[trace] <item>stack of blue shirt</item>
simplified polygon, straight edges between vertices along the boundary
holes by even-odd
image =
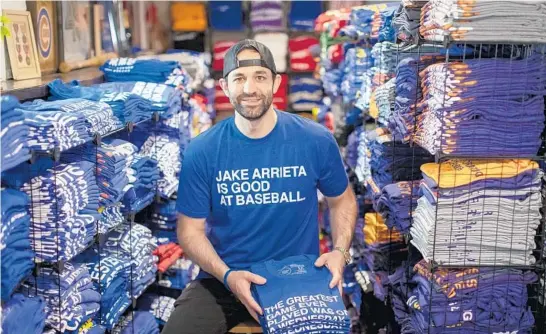
[[[158,259],[152,254],[154,247],[152,240],[152,233],[147,227],[137,224],[128,225],[124,224],[109,233],[107,240],[104,247],[105,252],[109,253],[121,260],[123,260],[131,264],[130,279],[131,283],[130,296],[136,298],[155,280],[155,274],[157,271],[157,265]]]
[[[98,203],[99,191],[94,174],[95,167],[91,162],[82,161],[77,163],[59,164],[47,170],[24,184],[22,190],[30,196],[31,200],[30,212],[32,217],[30,232],[32,237],[31,244],[39,259],[49,262],[55,262],[61,260],[69,260],[80,252],[92,241],[96,231],[96,222],[99,218],[98,209]]]
[[[29,200],[28,196],[24,193],[10,189],[2,189],[0,193],[2,206],[1,209],[1,224],[0,239],[1,261],[1,271],[2,275],[1,286],[1,300],[6,301],[22,279],[28,276],[31,272],[34,265],[33,259],[34,253],[31,248],[29,236],[30,216],[27,207]]]
[[[156,294],[150,293],[145,293],[138,299],[137,304],[137,309],[151,313],[155,317],[158,324],[162,325],[166,324],[170,316],[174,309],[175,299],[167,296],[161,296]]]
[[[378,200],[375,206],[376,211],[380,213],[389,229],[394,228],[403,233],[408,233],[412,223],[413,212],[417,207],[417,201],[420,196],[419,183],[418,181],[403,181],[392,184],[386,185],[382,190],[381,196]]]
[[[243,15],[243,1],[213,1],[208,4],[209,21],[211,28],[220,31],[240,31],[244,30]]]
[[[111,334],[159,334],[159,327],[154,317],[150,312],[142,311],[135,311],[137,312],[132,312],[127,315],[122,317],[116,327],[112,330]]]
[[[290,79],[290,90],[289,99],[293,110],[298,111],[310,111],[314,108],[319,108],[323,95],[321,81],[310,76],[295,76]]]
[[[157,161],[139,154],[135,154],[131,163],[130,168],[134,170],[135,182],[130,184],[130,186],[123,199],[123,208],[122,212],[138,212],[153,201],[156,193],[155,191],[160,175]]]
[[[378,87],[375,92],[375,97],[376,103],[378,110],[378,116],[377,123],[383,126],[388,126],[390,120],[392,116],[392,111],[394,110],[395,98],[395,86],[396,88],[395,78],[388,81],[384,84]]]
[[[19,105],[19,101],[14,96],[0,96],[1,120],[1,130],[0,134],[1,148],[1,171],[5,171],[14,167],[25,161],[29,160],[31,156],[27,140],[29,134],[29,130],[28,126],[25,122],[23,113],[18,109]]]
[[[163,203],[159,203],[155,204],[150,223],[152,230],[176,230],[177,222],[176,200],[170,200]]]
[[[321,2],[313,2],[295,1],[290,3],[291,7],[288,17],[289,22],[289,26],[291,30],[300,31],[314,31],[315,20],[323,11]]]
[[[125,216],[122,214],[121,209],[122,203],[118,203],[111,206],[103,207],[100,218],[98,222],[98,234],[104,234],[123,223],[125,220]]]
[[[67,262],[59,275],[55,268],[42,268],[36,277],[32,276],[22,285],[21,289],[24,294],[28,296],[34,296],[38,295],[44,298],[46,302],[45,310],[46,314],[46,324],[53,329],[63,332],[76,330],[86,321],[94,316],[99,310],[100,306],[101,296],[94,288],[92,282],[88,269],[84,266]]]
[[[163,274],[162,279],[157,282],[161,286],[169,288],[182,290],[192,281],[196,278],[199,273],[200,269],[197,265],[190,260],[183,257],[179,259]]]
[[[251,290],[254,297],[264,311],[263,315],[259,317],[264,333],[291,333],[295,332],[316,333],[347,333],[350,328],[350,320],[337,287],[330,289],[329,284],[331,277],[330,271],[325,267],[318,268],[314,264],[317,256],[307,255],[290,257],[279,261],[271,260],[251,266],[250,271],[265,278],[267,282],[263,285],[252,285]]]
[[[348,50],[345,54],[344,69],[343,67],[344,75],[341,85],[341,92],[343,95],[343,99],[345,103],[351,103],[355,101],[357,97],[357,93],[361,88],[364,77],[363,77],[366,72],[372,65],[371,50],[363,47],[355,47]]]
[[[99,69],[104,72],[105,80],[109,82],[124,81],[141,81],[146,82],[167,84],[176,82],[182,85],[187,84],[190,78],[187,73],[183,74],[181,66],[179,62],[171,60],[172,61],[153,59],[119,58],[107,60]],[[176,87],[178,85],[172,84]]]
[[[27,297],[20,293],[18,293],[13,295],[11,299],[2,305],[1,313],[2,317],[1,324],[1,331],[7,334],[11,333],[42,334],[45,323],[45,304],[43,298],[39,297]]]
[[[395,13],[397,9],[398,5],[390,5],[384,9],[379,12],[380,19],[381,21],[381,25],[378,32],[378,42],[384,42],[386,41],[391,42],[396,42],[395,30],[393,26],[393,21]]]

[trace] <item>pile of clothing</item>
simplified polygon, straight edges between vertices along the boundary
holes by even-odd
[[[407,252],[407,248],[403,242],[400,232],[395,229],[388,229],[383,219],[380,214],[373,212],[369,212],[364,215],[364,224],[363,231],[366,248],[364,254],[364,260],[366,264],[375,274],[386,273],[394,262],[398,259],[405,259]],[[381,281],[376,283],[381,286]]]
[[[319,41],[315,37],[311,36],[300,36],[289,39],[288,46],[290,57],[290,69],[295,72],[311,72],[315,70],[316,64],[315,60],[310,51],[310,48],[319,44]]]
[[[229,111],[233,110],[233,106],[230,102],[229,98],[223,91],[221,86],[217,80],[215,86],[214,105],[214,109],[217,111]]]
[[[251,2],[250,13],[250,26],[253,32],[268,31],[282,31],[286,29],[286,23],[284,19],[285,16],[283,8],[283,1],[261,1]],[[278,64],[276,59],[274,63]]]
[[[160,333],[158,324],[155,319],[153,315],[149,312],[143,311],[136,311],[128,313],[126,316],[121,316],[119,323],[115,326],[111,332],[111,334],[158,334]]]
[[[316,256],[305,255],[289,257],[279,261],[271,260],[256,264],[251,267],[250,271],[265,278],[267,282],[263,285],[252,285],[251,290],[254,298],[265,312],[259,318],[262,329],[266,333],[320,332],[347,333],[350,328],[350,319],[337,286],[331,289],[327,286],[331,279],[331,274],[327,267],[315,267]],[[295,316],[289,318],[284,316],[285,312],[289,312]]]
[[[384,128],[378,128],[367,133],[368,141],[368,148],[371,154],[370,159],[371,176],[380,190],[387,185],[394,182],[417,180],[421,178],[421,173],[419,169],[422,164],[434,161],[434,158],[425,150],[417,146],[412,146],[403,143],[393,136]]]
[[[343,96],[343,101],[346,103],[353,103],[357,98],[357,94],[361,88],[364,80],[366,79],[365,75],[370,67],[373,65],[371,55],[371,49],[356,46],[346,51],[343,72],[343,78],[340,87],[341,93]]]
[[[309,2],[295,1],[290,3],[290,11],[288,15],[288,23],[291,31],[313,31],[316,18],[322,13],[322,2]]]
[[[31,155],[28,142],[29,128],[25,121],[24,114],[18,109],[19,105],[19,101],[15,97],[7,95],[0,96],[1,128],[0,136],[1,146],[1,172],[13,168],[21,163],[30,159]]]
[[[104,246],[104,252],[108,253],[120,260],[130,264],[130,289],[129,293],[132,298],[138,298],[143,292],[155,279],[158,259],[152,253],[154,249],[152,241],[152,233],[148,228],[140,224],[124,224],[110,232]]]
[[[173,31],[180,32],[188,31],[190,32],[205,31],[208,25],[206,3],[188,2],[178,2],[173,4],[170,6],[171,18],[171,27]]]
[[[371,153],[368,148],[369,142],[366,131],[365,132],[363,128],[358,135],[358,156],[356,165],[355,169],[355,173],[360,183],[365,184],[367,180],[371,178],[371,170],[370,163]]]
[[[45,303],[42,297],[27,297],[20,293],[16,293],[6,303],[2,305],[1,312],[1,331],[4,333],[17,333],[42,334],[45,324]]]
[[[546,43],[546,34],[544,34],[544,22],[546,22],[546,6],[544,1],[514,1],[480,0],[463,2],[454,0],[432,0],[422,7],[421,16],[420,34],[427,40],[443,42],[447,38],[454,41],[477,42],[498,42],[501,38],[504,42],[527,43]]]
[[[373,17],[372,30],[370,36],[371,42],[386,42],[384,41],[394,42],[396,41],[395,36],[395,30],[392,26],[392,22],[398,5],[387,5],[387,7],[378,11],[374,13]]]
[[[392,26],[396,33],[396,37],[403,42],[410,43],[415,42],[419,32],[421,9],[429,0],[423,0],[411,1],[403,0],[396,12],[392,20]]]
[[[291,77],[290,82],[290,89],[289,100],[292,107],[291,109],[295,111],[310,111],[314,108],[318,108],[321,103],[323,95],[320,80],[310,76],[299,75]]]
[[[112,58],[105,62],[99,69],[104,73],[105,81],[109,82],[128,81],[140,81],[158,83],[180,88],[190,85],[191,78],[178,61],[169,60],[149,59],[125,58]]]
[[[406,234],[409,233],[412,222],[413,213],[417,206],[417,201],[420,196],[420,181],[403,181],[387,185],[382,190],[381,195],[375,204],[374,209],[381,214],[387,227],[390,229],[395,228],[402,233]]]
[[[75,331],[84,323],[89,319],[95,316],[99,310],[101,299],[101,294],[94,289],[91,277],[88,270],[85,266],[75,263],[65,262],[60,274],[57,268],[51,268],[41,267],[37,276],[31,276],[25,281],[21,287],[21,291],[25,296],[32,297],[41,296],[45,301],[46,325],[51,328],[61,332],[70,331]]]
[[[215,1],[208,3],[208,7],[207,9],[209,16],[209,21],[210,27],[218,31],[240,31],[244,30],[243,13],[243,1]]]
[[[184,257],[177,259],[175,263],[167,270],[162,274],[162,279],[157,282],[161,286],[173,289],[183,290],[188,284],[196,278],[199,273],[200,269],[197,265],[190,260]]]
[[[413,217],[413,224],[411,228],[412,243],[420,252],[425,260],[431,260],[441,265],[491,265],[500,266],[531,265],[536,262],[532,253],[535,248],[535,234],[541,218],[541,180],[543,173],[539,168],[537,163],[529,160],[465,160],[453,159],[439,164],[433,163],[422,165],[423,179],[420,187],[424,195],[418,200],[418,206]]]
[[[238,42],[236,41],[216,41],[214,44],[213,49],[213,53],[212,68],[214,71],[218,71],[223,73],[223,67],[224,59],[225,55],[230,48]],[[215,3],[217,2],[212,2]]]
[[[117,203],[111,206],[103,207],[99,208],[99,212],[101,215],[98,222],[98,234],[105,234],[125,221],[125,217],[121,210],[122,203]]]
[[[131,262],[117,257],[117,252],[110,253],[103,250],[99,253],[97,249],[91,248],[76,257],[73,262],[82,264],[88,269],[92,279],[94,289],[101,292],[100,309],[100,314],[96,317],[99,319],[99,323],[107,329],[112,329],[116,323],[118,323],[120,317],[131,303],[129,282],[131,266]]]
[[[153,212],[150,220],[149,225],[154,233],[158,230],[163,230],[176,231],[177,221],[176,200],[169,200],[164,202],[154,204]]]
[[[484,333],[517,332],[530,333],[535,322],[532,311],[527,305],[528,298],[527,285],[537,281],[537,276],[532,272],[509,268],[480,268],[454,269],[438,269],[431,273],[429,266],[424,260],[415,265],[414,269],[416,273],[411,280],[416,286],[407,302],[412,311],[411,318],[413,326],[418,333],[449,333],[461,332]]]
[[[178,244],[173,242],[168,242],[170,243],[158,245],[156,249],[153,251],[153,255],[158,256],[158,263],[157,267],[159,272],[164,273],[182,256],[183,252],[182,248]]]
[[[31,223],[30,228],[31,244],[37,258],[42,261],[48,262],[67,261],[79,253],[92,242],[96,231],[96,222],[100,217],[97,211],[99,206],[99,191],[94,174],[95,168],[92,162],[81,161],[67,164],[62,163],[49,168],[24,183],[21,188],[30,198],[30,205]],[[17,174],[5,180],[13,188],[17,188],[18,183]]]
[[[134,182],[129,184],[129,188],[125,194],[122,202],[123,204],[122,212],[127,213],[135,213],[141,210],[153,202],[156,193],[157,183],[160,177],[160,172],[158,166],[158,162],[154,159],[153,159],[137,153],[133,155],[130,167],[134,176]]]
[[[0,249],[1,251],[1,271],[2,275],[1,284],[1,301],[7,301],[19,283],[30,274],[34,265],[33,259],[34,253],[31,247],[29,231],[30,223],[30,216],[28,211],[29,197],[24,193],[11,189],[2,189],[0,193],[2,206],[1,211]]]
[[[176,301],[174,298],[167,296],[161,296],[156,294],[150,293],[145,293],[138,299],[137,304],[137,309],[139,310],[148,312],[152,314],[160,325],[165,325],[174,309],[174,305]]]
[[[369,113],[371,117],[377,119],[378,124],[384,126],[388,126],[389,120],[391,119],[395,104],[395,100],[396,96],[395,94],[396,82],[394,77],[384,84],[378,87],[372,94],[370,102],[370,106]]]
[[[48,84],[51,96],[49,100],[61,100],[71,98],[81,98],[96,101],[101,101],[107,103],[112,109],[115,116],[124,123],[130,122],[135,123],[151,119],[153,113],[156,112],[163,118],[167,118],[179,112],[182,104],[182,91],[171,86],[163,84],[138,81],[116,82],[108,82],[87,87],[81,86],[76,80],[65,84],[60,79],[56,79]]]
[[[544,128],[544,95],[546,95],[546,71],[543,58],[537,55],[520,60],[504,59],[471,59],[464,62],[439,63],[429,66],[424,70],[422,83],[423,99],[426,106],[418,119],[418,129],[414,140],[430,152],[470,156],[511,156],[526,157],[536,155],[542,143],[541,134]],[[497,126],[500,121],[506,126]]]
[[[269,48],[273,56],[274,61],[277,73],[282,73],[286,72],[288,68],[287,64],[288,54],[288,41],[289,37],[286,33],[264,32],[263,33],[259,33],[254,36],[254,40],[263,44]],[[253,4],[258,4],[263,2],[253,2]]]

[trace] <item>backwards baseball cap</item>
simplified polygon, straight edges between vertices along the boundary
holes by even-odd
[[[254,40],[248,39],[244,39],[231,47],[226,53],[224,57],[223,72],[223,77],[226,78],[230,72],[240,67],[259,66],[267,68],[272,71],[273,75],[277,74],[273,56],[270,50],[263,44]],[[243,49],[253,49],[260,55],[260,59],[237,60],[237,56]]]

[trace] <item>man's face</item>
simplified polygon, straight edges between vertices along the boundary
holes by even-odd
[[[272,73],[269,69],[259,66],[250,66],[236,69],[229,73],[228,78],[219,80],[225,93],[229,98],[231,103],[239,114],[247,120],[256,120],[261,118],[268,110],[271,106],[274,92],[276,92],[280,84],[280,80],[274,80]],[[245,49],[240,52],[237,56],[238,60],[260,59],[259,54],[255,50]]]

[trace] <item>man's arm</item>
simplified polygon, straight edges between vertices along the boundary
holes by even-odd
[[[350,184],[345,191],[340,196],[334,197],[326,197],[330,211],[332,235],[332,239],[334,247],[339,247],[348,250],[351,244],[357,219],[358,209],[356,199]]]
[[[200,218],[200,219],[193,218],[180,214],[178,218],[177,231],[177,236],[181,246],[188,258],[190,259],[206,272],[212,275],[222,282],[225,274],[229,268],[221,259],[216,252],[206,235],[205,228],[205,219]]]

